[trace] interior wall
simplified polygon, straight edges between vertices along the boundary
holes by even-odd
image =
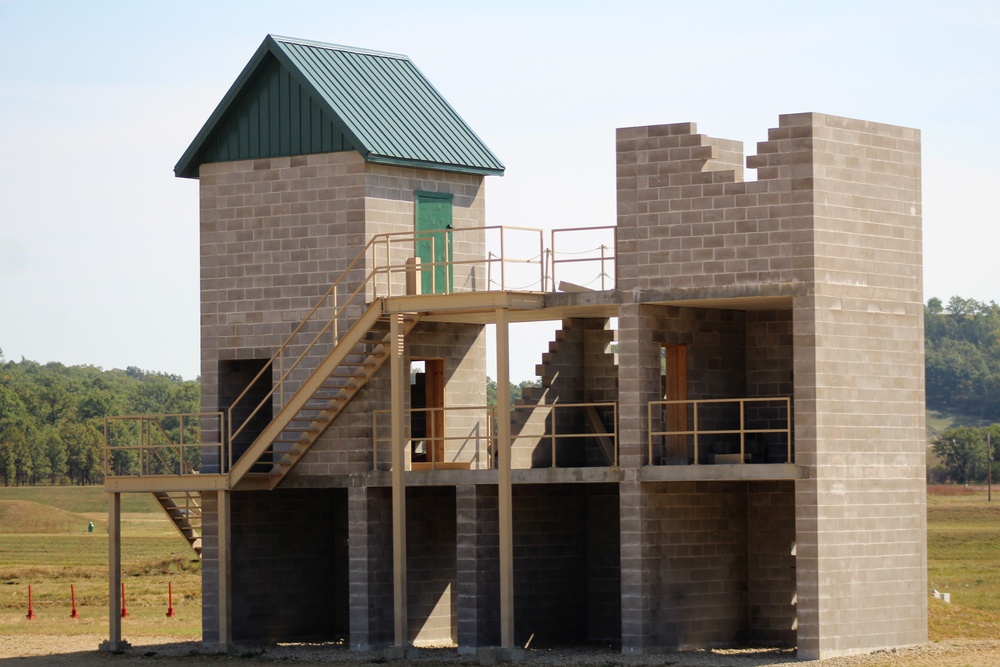
[[[409,627],[408,638],[414,645],[439,645],[457,642],[457,622],[456,499],[454,487],[412,487],[407,490],[406,510],[407,514],[407,611]]]
[[[232,559],[232,626],[234,641],[265,640],[314,640],[333,641],[347,638],[348,631],[347,530],[346,489],[277,489],[273,491],[232,492],[231,529]]]

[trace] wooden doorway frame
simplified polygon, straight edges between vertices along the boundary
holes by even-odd
[[[427,454],[426,463],[430,466],[445,463],[445,360],[441,358],[434,358],[412,357],[411,362],[411,368],[414,362],[423,362],[425,369],[423,376],[425,401],[423,406],[413,406],[413,398],[411,393],[411,415],[415,415],[417,410],[421,410],[425,416],[425,432],[421,435],[427,444],[426,448]],[[411,443],[417,439],[417,434],[411,433]]]

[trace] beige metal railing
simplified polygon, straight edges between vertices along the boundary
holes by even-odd
[[[494,440],[494,423],[496,412],[495,407],[477,406],[457,406],[445,408],[416,408],[404,410],[404,419],[408,425],[414,414],[423,414],[427,436],[409,439],[404,442],[404,459],[412,468],[447,469],[478,469],[490,467]],[[379,451],[391,452],[392,443],[390,418],[392,409],[373,410],[373,459],[375,469],[379,467]],[[408,448],[410,456],[405,456]]]
[[[776,435],[785,448],[785,462],[793,463],[791,397],[784,396],[743,398],[691,400],[662,400],[649,402],[647,412],[648,436],[647,465],[654,465],[657,460],[667,464],[688,463],[699,464],[707,454],[712,454],[718,464],[720,453],[703,451],[709,444],[704,440],[728,436],[738,440],[738,452],[721,453],[724,461],[735,463],[747,463],[747,455],[758,456],[757,452],[748,451],[748,435],[756,440],[761,436]],[[769,411],[769,415],[749,418],[747,412],[751,408]],[[735,419],[731,411],[725,412],[726,405],[738,407],[738,415]],[[757,427],[753,424],[780,422],[780,426]],[[662,455],[656,458],[654,448],[659,443]],[[703,427],[703,420],[711,423]],[[755,441],[753,447],[761,447]],[[656,428],[657,423],[664,427]]]
[[[406,275],[414,275],[414,263],[406,261],[413,256],[413,249],[417,241],[431,241],[431,257],[435,256],[435,239],[452,244],[460,244],[471,238],[474,247],[483,247],[479,235],[492,231],[498,233],[502,256],[420,265],[419,270],[429,270],[432,277],[437,273],[436,268],[444,264],[453,272],[456,266],[499,266],[500,279],[499,290],[507,289],[505,266],[510,263],[530,263],[530,259],[507,258],[502,254],[506,251],[505,235],[510,231],[527,232],[537,237],[540,249],[543,239],[541,230],[492,226],[485,227],[413,232],[388,233],[374,236],[336,280],[227,410],[228,443],[234,441],[256,415],[271,405],[277,413],[286,401],[285,386],[292,383],[293,374],[305,365],[304,360],[317,355],[316,348],[321,345],[335,346],[339,340],[340,320],[346,319],[348,309],[353,307],[360,309],[366,302],[379,297],[401,296],[407,294]],[[350,290],[348,279],[352,274],[363,269],[363,260],[370,255],[372,260],[371,269],[346,297],[338,294],[341,289]],[[234,413],[248,410],[244,406],[256,386],[263,381],[269,388],[242,419],[234,419]],[[544,262],[538,261],[540,284],[544,284]],[[481,291],[493,291],[491,279],[487,279]],[[229,448],[228,467],[232,468],[232,448]],[[296,356],[293,347],[305,346]],[[319,328],[314,334],[310,329],[310,324]]]
[[[617,226],[612,225],[596,227],[552,229],[551,234],[551,289],[556,292],[559,288],[559,280],[556,269],[562,266],[564,270],[574,268],[578,270],[569,274],[580,287],[602,291],[614,288],[617,284]],[[584,269],[581,273],[582,266],[597,264],[598,271],[596,275]],[[563,240],[557,243],[557,238]]]
[[[203,461],[221,461],[223,453],[223,442],[220,435],[217,441],[204,443],[201,437],[203,433],[221,434],[222,412],[194,413],[104,417],[105,456],[104,460],[105,476],[193,475],[199,473]]]
[[[430,274],[431,292],[444,294],[473,291],[544,291],[555,288],[555,267],[560,264],[598,261],[601,268],[601,286],[605,289],[608,263],[614,261],[614,252],[608,257],[606,245],[600,245],[598,256],[557,259],[559,252],[545,249],[543,230],[523,227],[484,226],[480,227],[386,233],[374,236],[341,273],[243,390],[223,412],[223,418],[217,429],[204,429],[218,438],[220,471],[227,472],[233,465],[233,444],[258,414],[277,414],[308,374],[312,360],[324,357],[338,342],[342,331],[376,298],[419,294],[424,291],[415,279]],[[111,462],[111,448],[123,456],[125,451],[136,451],[148,459],[148,468],[167,466],[168,460],[158,461],[149,438],[131,450],[106,444],[106,461]],[[429,243],[430,257],[445,256],[445,262],[415,262],[416,244]],[[554,230],[552,244],[563,234],[615,229],[611,227]],[[171,417],[161,414],[157,417],[126,417],[118,419],[140,420]],[[446,285],[438,284],[439,268],[445,271]],[[182,445],[196,450],[201,443]],[[371,259],[366,272],[365,259]],[[172,443],[163,443],[167,447],[177,447]]]
[[[597,439],[602,449],[610,460],[609,465],[616,466],[618,462],[618,434],[617,430],[618,418],[616,402],[594,402],[592,403],[560,403],[512,406],[512,415],[519,411],[529,411],[542,417],[541,422],[533,422],[542,429],[534,431],[526,431],[524,427],[515,435],[511,436],[513,450],[517,451],[519,441],[532,441],[549,444],[550,467],[554,468],[558,467],[558,452],[560,443]],[[611,430],[600,433],[578,427],[584,421],[580,417],[587,409],[612,411],[612,423]],[[577,427],[563,432],[558,428],[561,424],[572,423]]]
[[[411,455],[403,458],[413,468],[445,469],[464,468],[475,469],[495,467],[497,447],[495,422],[497,415],[497,407],[458,406],[443,408],[419,408],[403,410],[405,423],[410,424],[413,414],[424,414],[427,436],[405,440],[404,447]],[[564,443],[577,443],[581,448],[587,439],[597,440],[612,466],[618,463],[617,406],[616,402],[596,402],[511,406],[511,418],[517,410],[541,414],[541,429],[537,431],[521,431],[511,437],[513,468],[534,467],[523,463],[531,458],[518,451],[518,447],[534,441],[537,445],[526,445],[533,453],[538,445],[548,448],[548,467],[559,467],[559,446]],[[375,468],[379,469],[379,452],[391,452],[390,420],[392,409],[373,410],[373,459]],[[611,430],[579,429],[560,431],[559,423],[581,424],[580,414],[589,409],[610,412],[612,421]]]

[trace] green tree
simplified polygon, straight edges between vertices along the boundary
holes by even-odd
[[[933,450],[941,461],[947,478],[958,483],[970,483],[986,481],[986,430],[967,426],[960,426],[947,429],[932,443]]]
[[[103,435],[91,424],[73,423],[66,423],[59,429],[59,435],[66,447],[67,461],[67,475],[73,483],[82,485],[100,482],[103,478],[103,468],[102,464],[103,452]]]
[[[67,453],[65,444],[59,434],[59,429],[54,426],[48,426],[39,436],[47,463],[47,472],[49,479],[49,483],[55,485],[64,479],[67,473]]]

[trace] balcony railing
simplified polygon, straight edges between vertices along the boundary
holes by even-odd
[[[221,437],[223,412],[191,413],[171,415],[151,415],[106,417],[104,421],[105,453],[105,476],[180,476],[200,474],[203,464],[222,460],[224,445]],[[203,434],[214,434],[210,442],[203,442]]]
[[[618,459],[617,405],[613,402],[595,403],[565,403],[517,406],[511,408],[512,429],[511,442],[513,469],[574,467],[616,466]],[[403,418],[406,424],[412,424],[415,415],[422,424],[425,435],[407,438],[404,444],[404,459],[407,469],[484,469],[496,467],[497,446],[496,429],[497,409],[493,407],[419,408],[404,410]],[[373,411],[373,460],[375,469],[388,470],[391,456],[391,409]],[[605,427],[603,413],[610,422],[610,427]]]
[[[790,397],[755,397],[747,398],[651,401],[648,405],[647,417],[648,429],[648,465],[777,463],[793,463],[793,452]]]
[[[209,443],[196,442],[182,431],[177,441],[171,440],[170,419],[192,419],[195,415],[119,416],[106,423],[106,467],[108,475],[192,474],[204,462],[210,472],[226,472],[232,468],[233,442],[248,437],[250,425],[260,414],[276,414],[311,372],[317,360],[325,357],[371,299],[426,293],[424,277],[429,277],[430,291],[436,294],[491,291],[519,291],[542,292],[559,289],[559,281],[588,289],[614,289],[616,235],[614,226],[552,230],[550,248],[545,247],[544,230],[519,227],[485,226],[481,227],[377,234],[357,254],[244,389],[222,413],[222,419],[203,428]],[[447,257],[447,262],[433,261],[422,264],[415,260],[417,245],[428,244],[430,257]]]

